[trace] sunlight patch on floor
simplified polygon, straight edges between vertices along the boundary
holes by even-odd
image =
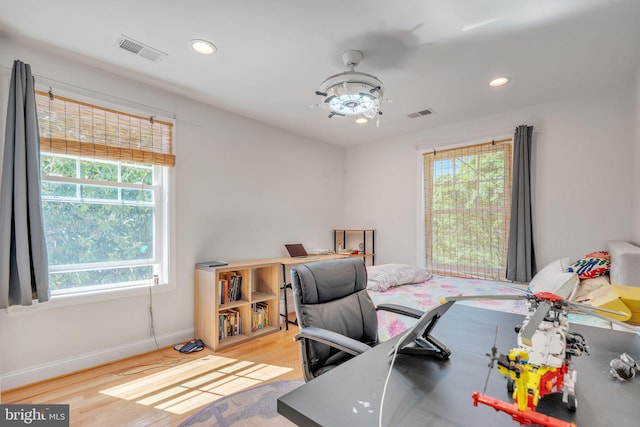
[[[245,377],[252,378],[264,381],[271,379],[284,374],[292,370],[291,369],[274,365],[270,365],[261,363],[243,371],[237,373],[237,374]]]
[[[261,383],[263,381],[248,378],[233,376],[235,377],[224,379],[226,380],[212,384],[207,387],[200,389],[201,391],[217,395],[219,397],[226,396],[245,389]]]
[[[284,367],[212,355],[208,355],[203,357],[163,369],[152,374],[141,376],[135,379],[101,391],[100,393],[126,400],[135,400],[138,404],[155,408],[176,414],[182,414],[192,411],[223,397],[246,389],[284,374],[293,369]]]
[[[157,390],[166,388],[184,380],[186,378],[194,378],[200,375],[214,371],[226,365],[237,361],[234,359],[217,356],[210,355],[168,368],[150,375],[146,375],[138,379],[124,383],[100,392],[104,394],[128,400],[133,400],[139,398],[148,394],[150,390]]]

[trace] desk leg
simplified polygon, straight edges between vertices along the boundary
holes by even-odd
[[[291,288],[291,285],[287,283],[286,268],[285,264],[282,264],[282,270],[283,280],[282,287],[280,288],[283,292],[284,304],[284,314],[280,312],[280,316],[284,318],[285,327],[287,332],[289,329],[289,324],[297,325],[297,321],[290,321],[288,315],[289,314],[288,309],[287,289]]]
[[[284,319],[285,327],[287,332],[289,328],[288,317],[288,312],[287,291],[286,268],[284,264],[282,264],[283,283],[281,288],[283,292],[284,306],[284,314],[280,314]]]

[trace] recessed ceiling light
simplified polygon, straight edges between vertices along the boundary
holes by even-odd
[[[359,117],[354,121],[358,124],[365,124],[369,121],[368,120],[366,117],[362,116],[360,117]]]
[[[217,50],[216,46],[212,43],[208,41],[200,39],[191,40],[191,46],[193,50],[201,54],[207,55],[215,53]]]
[[[510,80],[509,78],[505,77],[501,77],[494,79],[489,82],[489,85],[493,87],[497,87],[506,85]]]

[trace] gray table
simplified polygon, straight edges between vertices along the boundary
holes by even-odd
[[[482,391],[487,373],[489,359],[486,355],[493,343],[496,325],[501,326],[497,344],[499,352],[505,353],[516,344],[515,326],[522,322],[523,316],[495,311],[468,307],[456,304],[445,314],[432,333],[453,351],[448,361],[409,355],[398,355],[390,379],[383,408],[383,426],[506,426],[517,425],[508,415],[483,405],[473,406],[471,392]],[[538,411],[557,418],[574,422],[580,427],[625,426],[640,426],[640,376],[626,382],[615,381],[609,373],[609,361],[624,352],[640,360],[640,337],[636,334],[572,324],[571,329],[583,334],[589,344],[590,355],[584,355],[574,359],[578,375],[576,390],[578,405],[576,413],[570,413],[562,403],[560,393],[541,398]],[[278,412],[300,426],[377,426],[384,381],[389,368],[391,359],[388,354],[397,337],[355,358],[278,399]],[[494,369],[491,374],[486,394],[510,402],[511,398],[506,389],[506,380]]]

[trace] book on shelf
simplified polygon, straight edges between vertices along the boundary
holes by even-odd
[[[232,276],[231,275],[230,288],[230,301],[239,301],[241,298],[241,291],[242,275],[236,274]]]
[[[240,313],[238,310],[230,309],[228,310],[224,310],[219,313],[219,339],[223,339],[230,336],[233,336],[242,334],[242,321]]]
[[[252,315],[251,328],[253,332],[255,332],[269,326],[269,305],[263,302],[258,302],[251,305],[252,309]]]
[[[242,275],[236,272],[228,272],[220,275],[219,283],[220,299],[220,304],[226,304],[233,301],[237,301],[241,300],[242,296],[241,288],[242,282]]]

